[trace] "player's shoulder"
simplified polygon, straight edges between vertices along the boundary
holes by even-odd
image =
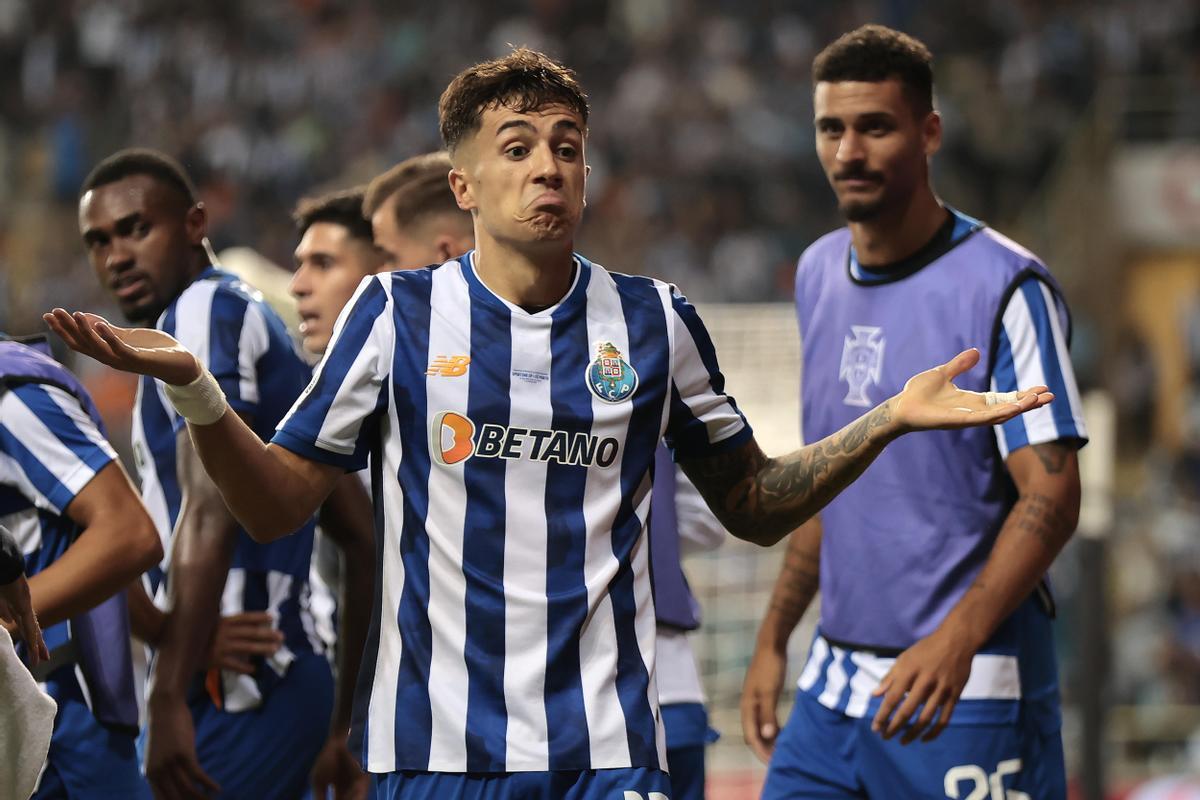
[[[447,275],[453,272],[461,273],[461,266],[458,259],[451,259],[443,263],[417,268],[388,271],[369,276],[364,280],[369,282],[363,291],[368,292],[383,291],[389,294],[413,292],[428,293],[436,274]]]
[[[974,257],[981,253],[995,261],[1010,265],[1016,269],[1023,269],[1035,266],[1044,270],[1046,267],[1042,260],[1033,252],[1019,243],[989,226],[982,226],[963,244],[969,244]]]
[[[183,289],[167,309],[167,315],[173,310],[176,316],[198,314],[215,315],[243,314],[250,305],[267,306],[261,293],[232,273],[215,266],[207,269]]]
[[[841,227],[823,235],[808,246],[803,252],[798,262],[798,269],[817,269],[831,264],[836,266],[840,269],[844,267],[849,251],[851,241],[850,230],[846,227]]]

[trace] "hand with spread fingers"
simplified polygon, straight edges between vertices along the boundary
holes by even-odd
[[[892,398],[892,416],[904,430],[953,429],[975,426],[1000,424],[1023,413],[1048,404],[1055,398],[1045,386],[1036,386],[1007,395],[960,390],[952,383],[955,378],[975,366],[981,357],[979,351],[973,348],[962,352],[945,364],[920,373],[909,379],[900,393]]]
[[[201,375],[203,369],[196,357],[169,335],[161,331],[147,328],[125,328],[114,326],[98,315],[85,312],[68,312],[60,307],[42,316],[48,326],[74,350],[118,370],[151,376],[169,384],[188,385]]]

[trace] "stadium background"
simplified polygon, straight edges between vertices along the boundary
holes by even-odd
[[[933,49],[946,138],[934,166],[941,197],[1038,251],[1063,282],[1075,313],[1074,359],[1091,417],[1082,530],[1054,567],[1061,608],[1058,630],[1067,710],[1065,746],[1080,798],[1150,796],[1146,781],[1200,772],[1200,36],[1200,6],[1192,0],[980,0],[734,2],[730,0],[525,0],[357,3],[328,0],[0,0],[0,328],[16,335],[41,331],[40,313],[55,304],[115,315],[84,262],[75,216],[77,187],[93,162],[123,145],[152,145],[182,158],[208,204],[215,248],[247,247],[279,265],[291,263],[290,208],[301,194],[358,184],[402,158],[437,147],[435,99],[457,69],[521,43],[544,50],[576,68],[592,99],[589,206],[579,249],[609,267],[672,279],[703,306],[734,392],[772,451],[784,451],[797,440],[795,326],[788,303],[794,261],[806,244],[840,223],[813,151],[809,70],[814,52],[842,32],[874,20],[920,36]],[[716,723],[725,735],[711,750],[711,798],[751,797],[762,770],[741,742],[736,698],[780,553],[735,544],[688,564],[708,615],[697,645]],[[76,363],[111,423],[113,438],[124,444],[133,384],[87,363]],[[793,639],[797,667],[808,640],[802,631]]]

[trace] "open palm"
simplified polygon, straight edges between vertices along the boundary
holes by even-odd
[[[988,405],[987,394],[959,389],[952,383],[955,378],[975,366],[981,357],[977,349],[968,349],[942,365],[918,374],[910,379],[895,400],[894,415],[895,420],[909,430],[948,429],[1000,424],[1020,414],[1045,405],[1054,399],[1046,386],[1032,387],[1019,391],[1015,402],[1004,402]]]
[[[118,370],[151,376],[169,384],[186,385],[198,377],[202,370],[198,360],[171,336],[158,330],[146,328],[124,328],[113,326],[100,316],[84,312],[70,313],[60,307],[42,316],[49,327],[65,341],[72,349]]]

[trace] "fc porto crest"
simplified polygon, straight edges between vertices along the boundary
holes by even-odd
[[[597,356],[587,370],[587,382],[592,393],[605,402],[618,403],[627,399],[636,391],[638,384],[638,375],[631,365],[626,361],[613,343],[605,341],[597,344]]]
[[[852,336],[845,336],[844,346],[839,374],[839,379],[848,382],[848,392],[843,402],[847,405],[861,407],[870,407],[875,404],[866,394],[868,386],[880,380],[885,344],[885,340],[879,327],[851,325]]]

